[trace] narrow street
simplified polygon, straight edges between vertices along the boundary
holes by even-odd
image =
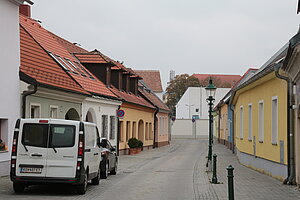
[[[0,178],[0,199],[61,199],[111,199],[144,200],[157,199],[161,200],[182,199],[227,199],[227,189],[226,166],[231,163],[235,168],[235,189],[236,199],[300,199],[300,192],[296,187],[282,185],[282,183],[272,178],[254,171],[238,164],[236,159],[227,148],[219,144],[214,146],[214,152],[219,155],[218,175],[219,181],[224,184],[213,185],[209,183],[209,177],[212,175],[205,172],[205,158],[207,151],[207,140],[191,140],[179,139],[173,140],[170,146],[152,150],[144,151],[140,154],[132,156],[125,155],[120,157],[119,173],[115,176],[109,176],[107,180],[101,180],[100,186],[95,186],[89,185],[87,193],[83,196],[77,195],[73,188],[63,185],[41,186],[32,186],[23,195],[15,195],[8,177],[4,177]]]

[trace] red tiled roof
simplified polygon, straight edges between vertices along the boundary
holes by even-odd
[[[23,28],[31,35],[38,44],[42,46],[42,48],[49,52],[53,54],[58,55],[62,58],[65,58],[69,60],[73,63],[77,63],[77,68],[81,68],[83,70],[77,71],[80,73],[73,73],[70,71],[66,72],[78,83],[80,84],[83,89],[92,93],[105,96],[116,97],[105,85],[89,72],[85,67],[78,63],[76,58],[72,56],[69,52],[65,47],[65,46],[58,42],[59,38],[55,37],[56,36],[45,29],[38,23],[34,20],[21,15],[20,16],[20,23]],[[87,76],[82,76],[80,71],[85,71]]]
[[[145,89],[143,89],[139,87],[139,92],[154,105],[158,107],[158,108],[166,111],[170,111],[170,109],[153,93],[154,92],[148,91]]]
[[[191,76],[197,77],[200,82],[205,80],[209,78],[210,77],[212,77],[218,79],[223,83],[228,83],[232,86],[231,87],[242,77],[239,75],[231,75],[215,74],[194,74]]]
[[[134,70],[137,74],[143,78],[143,80],[150,89],[155,92],[163,92],[161,81],[160,72],[159,70]]]
[[[39,83],[60,88],[85,94],[89,94],[84,90],[68,75],[64,71],[36,42],[24,29],[25,28],[20,27],[20,54],[21,62],[20,71],[33,78]]]
[[[112,92],[120,98],[127,102],[136,104],[150,108],[156,108],[154,107],[146,100],[140,96],[135,95],[131,93],[124,92],[119,90],[113,86],[110,89]]]
[[[81,63],[107,63],[107,61],[103,59],[104,58],[99,55],[100,54],[87,53],[74,53],[74,54],[78,59]]]

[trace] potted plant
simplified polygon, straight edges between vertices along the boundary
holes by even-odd
[[[138,140],[137,143],[137,153],[140,153],[142,150],[143,146],[143,142],[140,140]]]
[[[129,147],[129,155],[133,155],[137,153],[137,150],[136,150],[138,146],[138,139],[134,138],[130,138],[127,143]]]

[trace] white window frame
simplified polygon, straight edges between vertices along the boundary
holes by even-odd
[[[253,133],[253,107],[251,102],[249,105],[248,103],[248,140],[251,141],[252,141]]]
[[[258,103],[258,139],[260,143],[261,141],[261,144],[264,140],[264,101],[262,100],[261,99]],[[262,105],[262,109],[261,111],[260,105]]]
[[[50,105],[49,109],[50,107],[49,112],[49,118],[56,119],[58,118],[59,108],[59,106],[55,105]],[[57,113],[55,114],[58,115],[54,118],[52,115],[51,117],[51,110],[53,109],[57,109]]]
[[[271,133],[272,139],[271,137],[272,141],[271,139],[273,145],[277,145],[278,143],[278,124],[279,126],[278,119],[278,96],[274,96],[272,97],[271,108]],[[273,103],[276,99],[276,112],[274,116],[274,110]],[[274,120],[276,124],[274,126]]]
[[[37,103],[30,103],[29,116],[30,119],[32,115],[31,111],[33,106],[36,107],[38,107],[38,116],[34,118],[41,118],[41,104]]]
[[[239,112],[240,120],[240,124],[239,122],[240,128],[239,126],[240,130],[240,139],[243,139],[244,133],[244,124],[243,120],[244,116],[243,118],[244,112],[243,106],[240,106]]]

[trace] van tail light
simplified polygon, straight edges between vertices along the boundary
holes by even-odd
[[[12,146],[11,161],[11,176],[15,176],[16,174],[16,170],[17,154],[17,148],[19,132],[20,123],[20,119],[18,119],[15,126],[13,140]]]
[[[80,130],[79,133],[78,151],[78,157],[77,161],[76,170],[78,171],[82,168],[83,164],[84,150],[84,134],[83,130]]]
[[[39,120],[39,123],[48,123],[48,120]]]

